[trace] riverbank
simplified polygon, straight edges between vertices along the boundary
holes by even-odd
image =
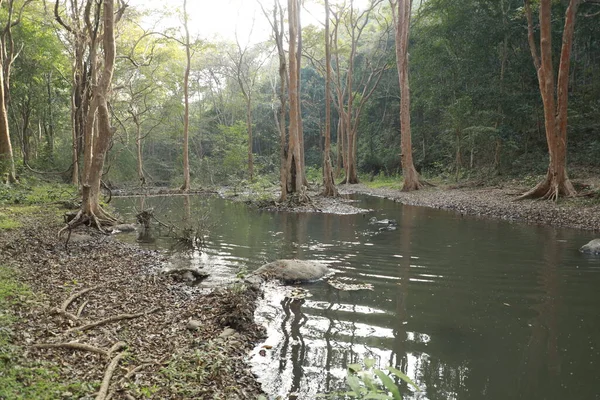
[[[528,199],[516,201],[517,197],[526,191],[528,187],[518,183],[486,187],[453,187],[449,185],[433,187],[427,187],[422,190],[410,192],[403,192],[399,189],[386,187],[374,188],[363,184],[351,185],[339,185],[340,194],[365,194],[387,198],[407,205],[422,206],[453,211],[463,215],[470,215],[478,217],[498,219],[535,224],[540,224],[596,231],[600,231],[600,197],[581,197],[566,199],[562,199],[558,202]]]
[[[11,215],[13,223],[0,231],[0,303],[4,306],[1,313],[0,345],[3,355],[0,365],[0,398],[92,398],[103,399],[162,398],[256,399],[262,391],[245,361],[248,353],[264,332],[253,322],[253,315],[257,293],[240,284],[208,294],[172,281],[173,277],[158,273],[165,260],[159,253],[144,251],[83,227],[72,235],[68,244],[56,238],[61,225],[58,210],[46,207],[29,207],[21,213],[18,208],[2,209],[0,214]]]

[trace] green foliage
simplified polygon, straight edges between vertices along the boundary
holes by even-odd
[[[99,386],[99,382],[86,383],[73,381],[69,382],[62,381],[59,365],[47,362],[32,362],[24,357],[24,349],[14,344],[12,340],[13,332],[18,322],[17,314],[13,310],[20,307],[26,307],[33,299],[33,295],[29,288],[18,281],[18,278],[13,270],[4,266],[0,266],[0,399],[45,399],[68,398],[79,398],[94,392]]]
[[[221,396],[225,396],[229,393],[234,394],[235,387],[223,384],[222,378],[231,376],[231,371],[227,371],[233,365],[228,362],[227,356],[222,350],[217,341],[212,341],[201,344],[196,350],[188,354],[184,353],[177,353],[172,356],[168,365],[159,372],[169,381],[170,396],[184,398],[202,398],[213,391],[216,384],[222,384],[225,388],[224,393],[220,393],[218,398],[227,398]],[[231,381],[230,385],[236,384]]]
[[[60,183],[52,183],[46,182],[33,178],[22,178],[20,184],[12,186],[0,185],[0,204],[7,205],[15,204],[24,205],[34,205],[45,204],[54,202],[71,200],[78,197],[77,191],[73,186]]]
[[[409,377],[399,370],[390,366],[386,368],[387,373],[375,367],[375,360],[368,358],[364,360],[364,367],[359,364],[352,364],[348,365],[348,372],[346,378],[347,383],[351,390],[346,392],[332,394],[325,397],[336,397],[343,394],[346,398],[365,399],[402,400],[402,396],[398,384],[403,382],[410,385],[419,391],[418,387]]]

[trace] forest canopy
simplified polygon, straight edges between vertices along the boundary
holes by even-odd
[[[236,32],[233,38],[200,36],[195,26],[183,23],[192,16],[183,1],[155,12],[117,0],[114,7],[114,70],[105,98],[110,127],[102,178],[107,185],[145,185],[183,187],[185,156],[188,160],[192,186],[201,187],[261,179],[276,184],[288,147],[281,147],[281,117],[288,128],[290,101],[281,102],[281,89],[291,87],[291,77],[280,80],[282,60],[291,74],[288,4],[299,5],[297,48],[298,104],[301,140],[299,152],[309,180],[321,183],[326,139],[326,63],[325,4],[315,0],[281,2],[266,0],[258,2],[251,26],[267,26],[270,35],[261,41],[249,41],[250,32]],[[532,6],[531,21],[534,42],[540,44],[541,22],[538,4],[514,0],[426,0],[412,3],[407,56],[411,98],[412,155],[415,168],[423,176],[459,180],[475,177],[542,175],[547,172],[549,155],[545,124],[545,112],[528,35],[527,5]],[[109,62],[105,55],[101,2],[3,0],[0,9],[4,117],[9,140],[0,140],[0,154],[6,181],[28,169],[59,173],[63,180],[78,183],[83,172],[85,132],[81,107],[91,105],[98,77],[91,67]],[[330,161],[336,183],[352,176],[401,175],[400,95],[392,7],[389,1],[329,1],[330,89]],[[568,95],[567,164],[581,170],[600,167],[600,5],[595,1],[578,1],[567,80]],[[569,1],[547,1],[552,17],[550,29],[551,75],[558,76]],[[188,156],[184,150],[184,126],[188,127]],[[318,14],[308,14],[304,8],[324,10]],[[213,15],[212,19],[227,20],[231,15]],[[182,22],[173,28],[165,20]],[[84,15],[89,3],[94,12]]]

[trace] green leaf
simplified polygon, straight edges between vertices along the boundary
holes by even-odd
[[[348,373],[347,377],[347,381],[351,389],[355,392],[358,397],[362,391],[360,390],[362,389],[360,385],[359,379],[355,376],[349,373]]]
[[[372,368],[375,364],[376,360],[372,358],[366,358],[365,360],[364,358],[365,367],[368,369]]]
[[[398,400],[402,400],[402,397],[397,386],[389,376],[387,375],[382,371],[378,369],[375,369],[374,372],[381,380],[385,387],[392,393],[393,397],[393,399]]]
[[[359,364],[350,364],[346,367],[353,372],[358,372],[362,370],[362,366]]]
[[[381,393],[377,393],[371,392],[364,397],[364,399],[373,399],[388,400],[392,399],[389,395]]]
[[[361,371],[357,373],[360,380],[361,380],[370,391],[377,391],[377,386],[376,388],[375,383],[372,378],[372,373],[369,371]]]
[[[387,369],[392,373],[407,383],[411,385],[419,392],[420,392],[420,390],[416,383],[401,371],[393,367],[388,367]]]

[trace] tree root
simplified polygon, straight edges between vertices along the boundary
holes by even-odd
[[[532,189],[516,198],[515,201],[518,201],[526,199],[534,199],[549,200],[557,202],[560,196],[569,197],[574,197],[577,193],[568,179],[563,185],[559,185],[559,183],[554,181],[548,177],[546,179],[538,184]]]
[[[34,344],[30,347],[43,349],[52,348],[62,348],[78,350],[91,352],[105,356],[109,356],[109,351],[104,350],[100,348],[90,345],[82,343],[72,342],[66,343],[46,343]]]
[[[78,331],[84,331],[92,329],[103,325],[122,320],[134,319],[139,317],[153,313],[159,310],[161,307],[157,307],[149,311],[133,314],[122,314],[110,317],[94,322],[81,326],[68,329],[67,332]]]
[[[109,364],[106,369],[102,383],[99,391],[96,397],[96,400],[106,400],[111,379],[114,372],[117,366],[121,359],[125,356],[125,352],[121,352],[114,357]]]
[[[76,299],[86,293],[92,290],[94,290],[101,286],[102,285],[95,285],[97,286],[90,287],[82,290],[73,294],[67,299],[65,300],[61,306],[61,310],[65,312],[70,304]]]
[[[63,227],[58,233],[59,239],[66,230],[70,231],[69,232],[69,237],[72,230],[78,226],[85,224],[96,227],[102,233],[106,234],[106,231],[102,228],[108,226],[112,226],[118,223],[118,219],[112,216],[101,209],[96,213],[93,212],[85,213],[80,209],[76,216]]]

